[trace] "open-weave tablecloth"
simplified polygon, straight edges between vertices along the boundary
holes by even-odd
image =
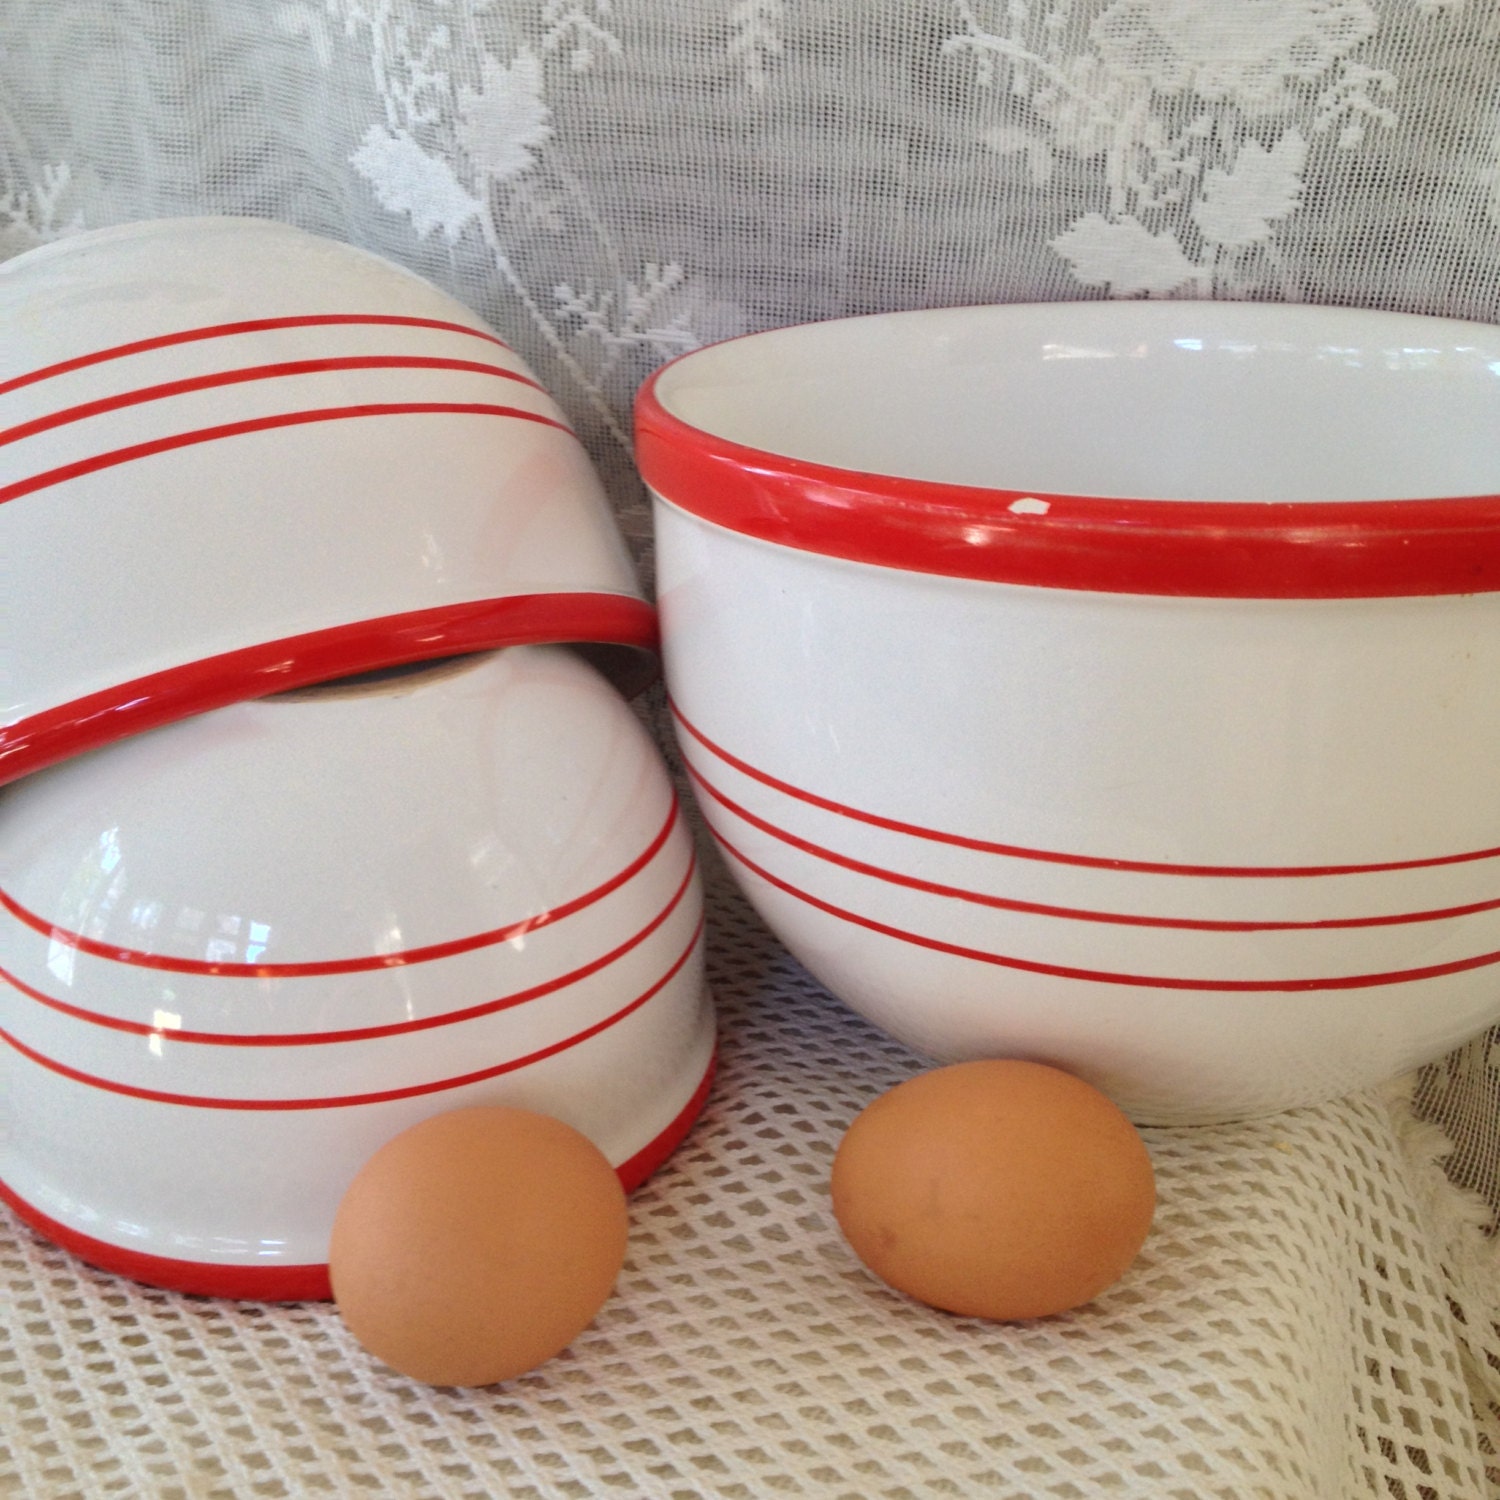
[[[1141,1259],[1118,1287],[1080,1312],[1020,1325],[992,1325],[933,1312],[882,1287],[854,1262],[828,1209],[827,1171],[842,1130],[863,1104],[922,1064],[829,998],[778,948],[710,863],[711,973],[723,1024],[721,1071],[704,1117],[674,1160],[633,1198],[630,1258],[613,1300],[567,1353],[531,1375],[488,1391],[433,1390],[392,1374],[363,1355],[330,1306],[236,1304],[150,1291],[84,1267],[7,1220],[0,1224],[0,1495],[208,1500],[358,1494],[472,1500],[487,1496],[760,1500],[776,1495],[882,1500],[989,1494],[1021,1500],[1394,1497],[1472,1500],[1500,1491],[1492,1454],[1499,1279],[1433,1157],[1439,1139],[1392,1090],[1236,1126],[1146,1130],[1161,1192],[1157,1220]]]
[[[84,228],[169,213],[266,214],[379,251],[434,279],[488,318],[527,358],[587,439],[649,578],[649,520],[629,456],[629,402],[642,377],[673,353],[746,329],[871,310],[1005,300],[1147,295],[1330,301],[1500,320],[1500,3],[1492,0],[376,0],[0,0],[0,257]],[[826,1172],[842,1130],[867,1100],[924,1064],[823,994],[758,924],[705,850],[722,1067],[704,1117],[672,1162],[633,1199],[631,1254],[615,1298],[566,1355],[511,1385],[469,1393],[421,1388],[371,1363],[328,1307],[239,1305],[158,1294],[85,1268],[0,1215],[0,1494],[33,1497],[746,1497],[1139,1497],[1143,1500],[1477,1500],[1500,1492],[1500,1278],[1488,1225],[1500,1204],[1500,1078],[1487,1037],[1393,1088],[1242,1125],[1145,1132],[1160,1174],[1159,1219],[1137,1266],[1094,1306],[1037,1324],[989,1325],[926,1311],[873,1282],[844,1248],[828,1209]]]

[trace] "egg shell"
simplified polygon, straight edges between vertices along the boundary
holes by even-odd
[[[1050,1066],[1019,1060],[980,1060],[941,1068],[913,1077],[875,1100],[853,1121],[836,1155],[830,1184],[835,1217],[854,1251],[873,1273],[898,1290],[939,1309],[998,1321],[1052,1315],[1088,1302],[1123,1276],[1144,1243],[1155,1211],[1155,1183],[1149,1152],[1137,1131],[1110,1100],[1082,1080]]]
[[[435,1385],[489,1385],[532,1370],[564,1349],[595,1317],[611,1293],[626,1254],[628,1215],[624,1190],[608,1160],[584,1134],[550,1116],[518,1108],[482,1105],[430,1117],[393,1138],[365,1163],[340,1202],[330,1243],[330,1277],[335,1300],[352,1334],[370,1353],[409,1377]]]

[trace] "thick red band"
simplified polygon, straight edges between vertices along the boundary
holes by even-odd
[[[230,1299],[282,1302],[332,1299],[327,1264],[286,1265],[203,1263],[143,1253],[95,1238],[61,1223],[28,1203],[0,1180],[0,1197],[28,1227],[78,1258],[105,1271],[173,1292]],[[634,1190],[658,1170],[686,1137],[707,1102],[715,1075],[716,1057],[711,1057],[707,1070],[682,1109],[656,1137],[615,1169],[627,1193]]]
[[[630,595],[582,592],[533,594],[465,602],[376,618],[299,634],[181,664],[69,702],[0,727],[0,785],[71,756],[185,717],[237,702],[383,668],[512,645],[559,643],[610,644],[655,652],[659,643],[655,609]]]
[[[659,371],[641,387],[635,410],[637,464],[647,484],[669,505],[749,538],[864,564],[982,581],[1115,593],[1189,597],[1326,598],[1445,595],[1500,591],[1500,494],[1433,499],[1323,502],[1171,501],[1023,492],[862,473],[761,451],[696,428],[669,413],[656,396]]]

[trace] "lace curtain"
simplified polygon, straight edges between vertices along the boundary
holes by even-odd
[[[1500,0],[254,0],[0,0],[0,256],[113,221],[204,212],[267,215],[389,255],[458,295],[519,348],[586,438],[649,579],[649,519],[630,458],[630,401],[642,377],[674,353],[745,330],[875,310],[997,301],[1140,296],[1334,302],[1500,320]],[[1394,1090],[1247,1127],[1155,1133],[1164,1209],[1135,1277],[1094,1310],[1020,1332],[945,1321],[877,1293],[843,1258],[820,1188],[838,1131],[865,1098],[920,1065],[819,994],[716,877],[709,888],[726,1063],[720,1088],[689,1148],[637,1199],[633,1258],[613,1306],[565,1361],[502,1393],[428,1393],[366,1368],[327,1309],[270,1310],[173,1301],[87,1271],[1,1219],[0,1495],[290,1496],[365,1487],[411,1495],[882,1495],[1403,1497],[1463,1500],[1499,1493],[1500,1279],[1486,1225],[1500,1205],[1500,1074],[1485,1038]]]
[[[844,3],[732,0],[692,6],[647,0],[119,0],[116,4],[7,0],[0,11],[0,254],[84,227],[160,214],[235,212],[276,216],[405,261],[476,307],[524,352],[583,429],[617,492],[630,534],[645,540],[644,511],[628,467],[628,404],[641,378],[670,354],[749,328],[891,308],[1110,295],[1201,296],[1342,302],[1492,319],[1500,308],[1500,9],[1486,0],[848,0]]]

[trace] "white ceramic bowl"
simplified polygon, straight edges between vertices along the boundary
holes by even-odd
[[[704,1102],[715,1030],[701,962],[701,897],[691,843],[658,751],[618,693],[565,647],[523,647],[231,706],[77,757],[0,792],[0,1193],[32,1224],[90,1261],[177,1290],[269,1299],[327,1295],[326,1249],[336,1203],[363,1160],[401,1129],[437,1111],[483,1102],[515,1103],[564,1118],[594,1140],[633,1187],[675,1146]]]
[[[667,682],[706,817],[750,897],[788,946],[836,995],[937,1059],[1004,1053],[1048,1060],[1090,1078],[1141,1120],[1229,1118],[1329,1097],[1422,1064],[1500,1017],[1500,329],[1443,320],[1309,307],[1133,302],[998,307],[878,316],[756,335],[685,356],[656,375],[638,403],[639,463],[657,498],[659,593]]]
[[[416,276],[371,254],[269,221],[226,218],[151,221],[88,233],[42,247],[0,265],[0,554],[5,564],[6,671],[0,674],[0,782],[125,734],[242,698],[411,660],[528,641],[596,641],[650,653],[656,630],[597,476],[559,409],[512,351],[464,306]]]

